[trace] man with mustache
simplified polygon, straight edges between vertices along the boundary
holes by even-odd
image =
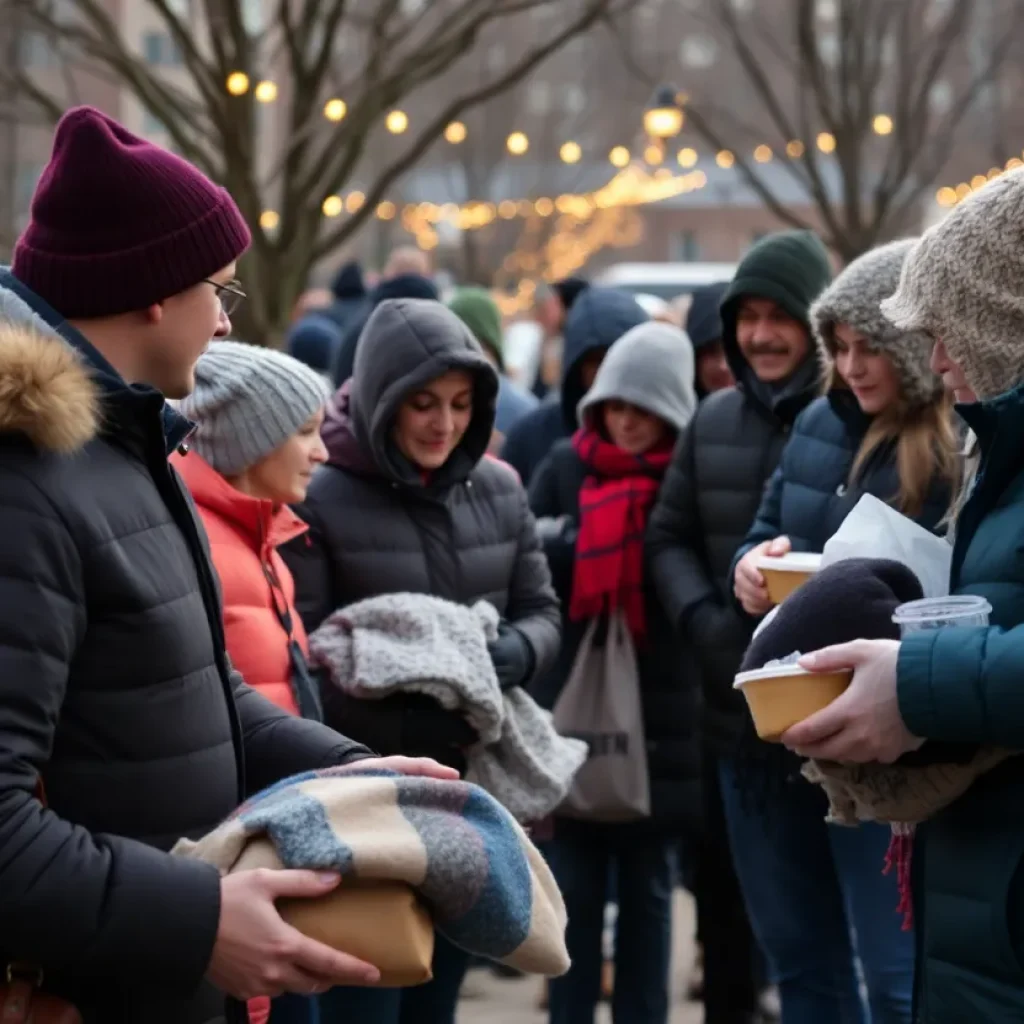
[[[706,843],[697,870],[698,910],[704,953],[706,1024],[749,1024],[759,1021],[754,946],[729,852],[719,786],[719,762],[733,758],[746,712],[742,697],[731,686],[755,624],[732,604],[728,581],[731,562],[757,512],[764,485],[774,471],[795,418],[819,392],[820,370],[807,310],[832,277],[827,251],[816,235],[806,231],[786,231],[767,236],[751,248],[723,296],[721,306],[725,352],[737,385],[708,395],[677,446],[648,529],[647,550],[653,581],[681,640],[695,653],[700,667],[704,697]]]

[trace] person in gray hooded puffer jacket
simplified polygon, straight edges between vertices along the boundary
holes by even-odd
[[[398,299],[382,302],[369,319],[357,351],[353,376],[330,402],[322,433],[329,461],[314,474],[305,503],[296,510],[310,526],[309,536],[282,550],[296,582],[296,605],[309,633],[335,610],[370,597],[399,592],[430,594],[467,606],[486,599],[502,616],[491,655],[502,689],[528,685],[555,660],[559,642],[559,608],[524,490],[512,468],[485,455],[493,431],[498,377],[467,326],[441,303],[422,299]],[[430,750],[437,760],[465,771],[465,750],[478,738],[465,719],[422,694],[400,693],[380,700],[361,700],[328,686],[323,693],[326,721],[344,722],[349,734],[379,753],[404,754]],[[435,953],[433,982],[415,989],[385,991],[391,1002],[359,1002],[360,1011],[343,1008],[352,1024],[451,1024],[467,956],[439,937]]]
[[[569,917],[567,942],[574,965],[566,976],[550,983],[551,1024],[592,1021],[600,985],[603,913],[612,871],[618,905],[614,1002],[616,1016],[642,1024],[663,1024],[667,1019],[671,908],[677,842],[698,832],[702,814],[698,725],[699,679],[659,603],[644,562],[644,528],[678,437],[696,410],[693,349],[686,334],[671,325],[649,322],[632,328],[612,345],[579,409],[580,428],[573,437],[558,442],[530,485],[531,508],[540,519],[555,585],[565,610],[564,641],[556,668],[531,688],[539,703],[553,708],[569,678],[579,646],[590,623],[614,608],[622,610],[636,646],[651,800],[651,815],[635,822],[608,824],[557,817],[548,856],[566,901]]]

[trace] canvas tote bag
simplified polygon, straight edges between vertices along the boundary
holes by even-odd
[[[623,614],[617,611],[607,618],[595,618],[589,625],[577,653],[572,670],[553,711],[554,726],[560,734],[584,740],[589,746],[588,758],[575,777],[570,792],[556,813],[567,817],[612,823],[641,819],[650,816],[650,792],[638,668],[634,645]]]

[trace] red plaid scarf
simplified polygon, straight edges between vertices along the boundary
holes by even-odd
[[[572,595],[569,614],[573,621],[594,619],[603,613],[621,608],[634,639],[642,640],[646,632],[643,584],[643,553],[647,520],[672,454],[672,443],[668,439],[640,457],[628,454],[590,428],[581,428],[573,437],[574,448],[589,472],[579,494],[580,524],[577,542]]]

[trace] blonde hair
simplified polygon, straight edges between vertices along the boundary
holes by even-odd
[[[894,406],[874,416],[854,458],[848,480],[849,487],[856,485],[873,456],[885,445],[894,444],[900,491],[891,497],[898,511],[912,519],[923,511],[931,484],[936,477],[949,483],[951,494],[956,494],[960,485],[962,458],[960,443],[953,417],[953,397],[945,392],[929,403],[911,407],[903,397],[901,384],[901,396]],[[833,363],[826,376],[826,391],[848,387]]]

